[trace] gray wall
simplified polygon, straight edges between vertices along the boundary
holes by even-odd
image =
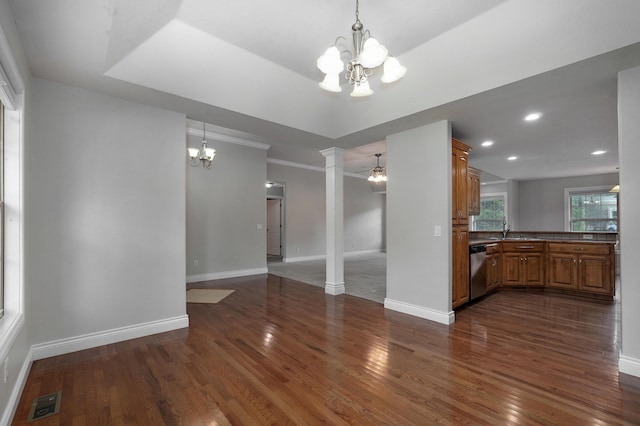
[[[211,169],[188,166],[187,215],[186,230],[187,244],[186,254],[189,282],[230,276],[247,275],[266,272],[266,150],[217,141],[207,136],[208,146],[217,150]],[[201,147],[202,136],[189,135],[188,146]],[[198,261],[199,266],[194,266],[194,260]]]
[[[481,194],[506,192],[508,203],[508,216],[512,231],[564,231],[564,221],[565,217],[564,204],[564,188],[570,188],[600,186],[613,186],[618,183],[618,173],[607,174],[523,181],[511,181],[485,185],[481,186]]]
[[[185,286],[185,150],[184,145],[185,117],[180,114],[142,105],[36,78],[34,82],[32,127],[28,141],[26,201],[28,205],[26,218],[30,231],[25,245],[29,278],[26,284],[30,293],[28,311],[32,344],[67,338],[186,315]]]
[[[519,206],[519,230],[530,231],[564,231],[566,213],[565,208],[564,190],[568,188],[603,186],[612,187],[618,183],[618,173],[609,174],[525,181],[520,181]]]
[[[621,304],[622,330],[620,370],[640,377],[640,334],[637,329],[640,322],[640,264],[637,257],[637,251],[640,246],[640,223],[637,219],[640,215],[640,150],[640,120],[640,67],[619,73],[618,87],[620,183],[621,232],[620,236],[621,250]]]
[[[325,227],[326,221],[325,172],[271,163],[267,164],[267,174],[269,180],[285,183],[285,258],[291,260],[307,257],[320,257],[326,254]],[[364,179],[344,176],[344,238],[345,252],[383,250],[383,223],[385,204],[384,196],[373,192],[368,182]]]
[[[385,307],[448,324],[452,320],[451,301],[451,132],[450,122],[442,121],[433,124],[389,136],[387,140],[387,165],[389,172],[387,199],[387,292]],[[418,178],[423,170],[429,170],[429,179]],[[442,236],[434,236],[434,226],[440,226]]]

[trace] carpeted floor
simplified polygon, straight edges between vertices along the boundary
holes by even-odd
[[[386,295],[386,253],[371,253],[367,254],[349,255],[345,257],[344,272],[346,294],[371,300],[382,304]],[[268,259],[267,266],[270,274],[292,279],[324,288],[326,279],[326,264],[325,259],[284,263],[278,260]]]

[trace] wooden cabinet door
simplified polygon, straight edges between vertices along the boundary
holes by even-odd
[[[517,253],[504,253],[503,257],[502,282],[505,285],[519,285],[523,283],[522,276],[522,267],[521,254]]]
[[[587,255],[580,255],[578,263],[579,272],[578,289],[580,290],[602,294],[612,294],[612,283],[610,277],[610,272],[612,267],[609,256]]]
[[[500,283],[501,279],[501,256],[498,254],[487,255],[487,290],[492,290],[498,287]]]
[[[578,279],[577,256],[572,254],[564,253],[550,253],[548,257],[548,271],[549,273],[548,286],[556,288],[577,289],[578,287]]]
[[[470,294],[469,281],[469,234],[466,227],[454,227],[452,234],[453,259],[452,290],[452,308],[458,307],[469,301]]]
[[[467,178],[468,185],[467,189],[468,193],[468,202],[467,200],[468,208],[468,215],[480,215],[480,171],[476,169],[469,167],[468,170],[468,180]]]
[[[458,220],[458,224],[468,224],[468,183],[467,179],[468,159],[468,155],[465,151],[460,151],[458,157],[458,177],[457,200],[459,213]]]
[[[545,286],[544,262],[543,255],[535,253],[528,253],[523,255],[523,271],[522,276],[524,285],[529,286]]]
[[[457,226],[458,222],[459,211],[458,202],[458,151],[456,148],[452,148],[452,224]]]

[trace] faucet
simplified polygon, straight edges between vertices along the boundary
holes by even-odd
[[[502,231],[503,239],[505,239],[511,228],[507,224],[506,218],[504,215],[503,218]]]

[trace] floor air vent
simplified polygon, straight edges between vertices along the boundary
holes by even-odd
[[[58,413],[60,408],[61,391],[57,392],[35,398],[31,406],[27,422],[29,422],[50,416]]]

